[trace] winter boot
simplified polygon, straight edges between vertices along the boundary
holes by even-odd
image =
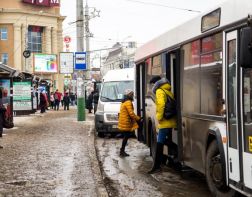
[[[149,172],[148,170],[148,174],[151,174],[156,173],[161,171],[161,164],[163,152],[163,146],[164,146],[163,144],[158,142],[157,145],[156,153],[155,154],[152,168]]]
[[[126,153],[123,149],[120,149],[120,155],[121,157],[125,157],[130,156],[130,155]]]

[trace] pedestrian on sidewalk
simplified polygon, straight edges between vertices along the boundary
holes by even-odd
[[[70,98],[68,94],[68,92],[66,92],[63,98],[64,106],[64,110],[69,110]]]
[[[158,121],[158,133],[156,151],[155,153],[152,167],[150,171],[147,172],[150,174],[162,171],[161,170],[161,166],[163,154],[163,148],[166,141],[172,139],[168,139],[168,134],[173,131],[171,130],[176,127],[176,118],[175,116],[168,119],[164,118],[164,113],[165,105],[167,101],[167,96],[174,100],[174,96],[172,92],[171,91],[171,87],[170,83],[166,78],[162,78],[159,76],[155,76],[150,80],[150,84],[154,84],[153,88],[152,90],[155,95],[156,99],[155,101],[156,107],[156,118]]]
[[[54,100],[55,98],[54,103],[55,101],[54,106],[54,110],[59,110],[59,106],[61,98],[61,94],[58,90],[57,88],[54,94]]]
[[[95,90],[93,94],[93,98],[94,110],[94,115],[96,113],[98,104],[99,96],[99,91],[97,90]]]
[[[138,127],[137,120],[138,122],[141,118],[134,113],[134,109],[133,104],[134,93],[132,90],[128,89],[125,91],[124,98],[121,103],[119,117],[118,125],[118,129],[122,132],[124,137],[123,138],[121,147],[120,152],[120,156],[123,157],[129,156],[130,155],[125,152],[125,148],[128,140],[131,136],[135,129],[139,128]]]
[[[92,113],[93,105],[93,92],[94,94],[93,90],[88,96],[86,103],[86,109],[88,109],[88,113]]]
[[[50,98],[50,105],[52,110],[54,107],[54,99],[55,101],[54,97],[54,93],[52,92],[51,91]]]
[[[41,109],[40,113],[44,113],[46,111],[47,103],[46,99],[45,94],[44,95],[41,91],[40,93],[40,106],[39,104],[40,108],[40,111]]]

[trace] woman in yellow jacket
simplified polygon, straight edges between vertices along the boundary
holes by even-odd
[[[138,128],[137,120],[138,122],[140,119],[140,117],[135,114],[132,102],[134,97],[134,92],[128,88],[125,92],[124,98],[122,101],[120,108],[119,118],[118,125],[119,130],[123,133],[124,137],[122,143],[122,145],[120,151],[120,156],[125,157],[130,155],[125,152],[125,148],[128,140],[134,130]]]
[[[164,113],[165,104],[167,100],[167,96],[168,96],[172,99],[174,99],[174,95],[171,91],[171,87],[170,83],[166,78],[162,78],[162,79],[158,76],[156,76],[151,79],[150,83],[154,83],[153,89],[152,90],[156,97],[156,102],[155,100],[156,108],[156,118],[158,121],[158,133],[157,142],[156,153],[154,157],[154,162],[152,168],[148,173],[152,173],[159,172],[161,169],[160,165],[161,165],[162,158],[163,152],[163,147],[168,137],[169,132],[172,132],[172,128],[176,128],[176,115],[169,119],[166,119],[163,117]]]

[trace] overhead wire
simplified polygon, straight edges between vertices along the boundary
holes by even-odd
[[[138,3],[147,5],[151,5],[155,6],[164,7],[172,9],[182,10],[184,11],[195,12],[199,13],[202,11],[190,9],[185,8],[181,8],[173,6],[169,6],[167,5],[161,4],[150,2],[141,1],[137,0],[124,0],[127,1]]]

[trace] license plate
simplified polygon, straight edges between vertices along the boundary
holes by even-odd
[[[118,126],[116,125],[112,125],[112,128],[118,128]]]

